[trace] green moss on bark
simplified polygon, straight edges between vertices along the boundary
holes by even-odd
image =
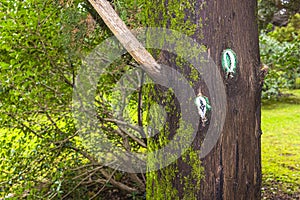
[[[155,199],[159,200],[172,199],[196,199],[197,194],[200,189],[200,182],[203,177],[203,170],[199,156],[200,152],[193,147],[189,147],[179,160],[164,168],[154,172],[149,172],[147,175],[147,199]],[[202,20],[198,14],[205,5],[205,3],[201,3],[201,5],[196,5],[197,1],[193,0],[186,1],[186,0],[153,0],[149,1],[145,1],[145,22],[147,27],[161,27],[178,31],[188,36],[193,37],[196,33],[198,39],[204,37],[201,30],[202,26]],[[148,140],[148,151],[154,151],[166,145],[169,141],[169,133],[167,128],[164,133],[160,132],[159,139],[152,139]],[[195,47],[191,46],[186,46],[190,44],[180,43],[180,38],[175,41],[166,41],[176,45],[173,50],[180,55],[180,52],[184,52]],[[190,67],[178,56],[171,58],[170,62],[177,66],[180,71],[185,72],[184,67]],[[186,75],[192,84],[199,80],[199,75],[196,70],[191,69],[190,74]],[[161,157],[157,160],[153,157],[148,157],[148,165],[159,164]],[[185,129],[187,130],[176,130],[176,132],[183,131],[187,134],[192,134],[193,130]],[[181,173],[182,168],[182,164],[187,166],[185,173]],[[165,109],[172,109],[171,104],[170,107]],[[204,47],[202,50],[206,51]]]

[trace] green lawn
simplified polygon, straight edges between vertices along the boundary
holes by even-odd
[[[262,160],[263,182],[263,192],[270,192],[276,195],[276,193],[284,193],[291,194],[300,193],[300,118],[300,90],[293,90],[291,91],[286,91],[284,97],[280,97],[278,101],[263,101],[262,112],[262,128],[263,132],[262,139]]]

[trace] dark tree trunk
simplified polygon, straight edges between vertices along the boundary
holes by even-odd
[[[207,26],[203,29],[205,37],[204,43],[211,47],[211,56],[217,65],[221,67],[220,58],[220,53],[223,49],[228,48],[234,49],[237,55],[239,70],[237,80],[231,81],[226,81],[227,97],[228,108],[226,120],[222,135],[216,147],[213,152],[203,160],[206,173],[206,177],[201,186],[201,199],[260,199],[261,166],[260,159],[260,91],[258,33],[255,14],[256,8],[256,2],[244,0],[242,1],[220,1],[208,1],[204,13],[207,13],[208,19]]]
[[[149,12],[148,26],[159,26],[177,30],[194,38],[197,42],[205,45],[209,54],[216,64],[221,72],[226,89],[227,99],[227,110],[225,124],[218,142],[210,153],[201,161],[204,168],[204,176],[190,176],[193,166],[181,158],[177,162],[155,174],[148,175],[146,179],[155,179],[155,181],[147,180],[147,198],[152,199],[226,199],[230,200],[251,199],[260,199],[261,173],[260,138],[261,133],[260,126],[260,97],[261,91],[260,68],[257,21],[256,20],[256,10],[257,2],[248,0],[219,0],[213,1],[191,0],[161,0],[149,0],[146,6]],[[238,64],[236,76],[228,79],[222,69],[221,57],[223,50],[231,48],[236,53]],[[206,127],[200,129],[193,145],[194,151],[199,150]],[[174,67],[177,65],[171,57],[165,54],[160,56],[170,65]],[[168,182],[172,189],[160,188]],[[166,171],[175,169],[176,173],[169,173]],[[197,28],[187,29],[191,24]],[[204,90],[206,97],[210,95]],[[158,194],[165,191],[164,195]],[[175,124],[171,120],[169,124]]]

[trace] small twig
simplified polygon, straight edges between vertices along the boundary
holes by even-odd
[[[131,193],[133,192],[137,192],[137,189],[130,187],[120,182],[116,181],[113,179],[111,179],[109,174],[103,169],[102,168],[101,172],[105,178],[109,179],[109,182],[113,185],[114,185],[119,188],[123,190]]]
[[[27,129],[32,133],[39,138],[44,139],[44,137],[40,135],[28,126],[26,125],[22,122],[16,118],[16,117],[9,113],[7,113],[7,115],[16,121],[23,127]]]
[[[138,183],[138,187],[142,190],[145,190],[145,185],[143,181],[138,177],[136,173],[129,173],[129,175],[132,179]]]
[[[144,183],[146,183],[146,179],[144,175],[145,174],[141,172],[141,175],[143,179]]]
[[[116,168],[109,177],[108,177],[106,182],[102,187],[95,195],[90,198],[90,200],[91,200],[98,196],[105,187],[108,182],[110,182],[110,181],[112,178],[117,169],[118,168]]]
[[[120,127],[119,128],[120,130],[131,138],[143,147],[146,148],[147,148],[147,145],[141,140],[130,133],[124,129]]]
[[[68,196],[77,188],[88,178],[95,174],[96,173],[99,168],[100,170],[99,166],[98,168],[95,168],[92,173],[89,173],[88,176],[87,176],[80,181],[73,189],[72,187],[72,191],[71,189],[67,194],[62,197],[62,199],[64,199]],[[102,166],[101,167],[102,169]]]
[[[99,178],[95,180],[92,180],[91,178],[87,181],[82,183],[82,185],[88,185],[89,187],[96,184],[105,184],[106,180],[106,179]]]
[[[56,129],[60,132],[63,132],[61,130],[57,125],[57,124],[52,118],[46,110],[48,109],[46,108],[42,108],[42,107],[39,103],[40,108],[44,109],[45,110],[44,114],[45,113],[47,118],[52,124],[53,125],[54,125]]]
[[[86,158],[92,163],[94,164],[98,164],[98,162],[91,156],[86,152],[77,148],[73,146],[72,146],[68,147],[68,148],[72,149],[77,152],[81,154]]]
[[[139,127],[143,127],[143,123],[142,118],[143,120],[142,104],[142,97],[143,87],[144,77],[144,73],[142,70],[141,75],[139,88],[138,95],[138,123]],[[146,138],[146,136],[144,132],[140,132],[140,133],[142,137],[142,138]]]
[[[99,170],[99,169],[103,168],[102,164],[101,166],[95,168],[91,170],[87,171],[84,173],[77,176],[71,179],[75,180],[87,174],[93,174]]]
[[[76,168],[70,169],[72,171],[77,171],[85,168],[99,166],[97,164],[91,163],[92,164],[87,164],[83,166],[80,166]],[[74,177],[73,179],[75,179]]]
[[[141,127],[137,127],[126,122],[120,120],[109,118],[105,118],[102,120],[109,122],[113,122],[117,124],[118,125],[128,126],[130,128],[140,133],[144,131],[143,130]]]

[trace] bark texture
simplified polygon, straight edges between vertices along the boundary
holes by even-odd
[[[224,128],[217,144],[211,152],[201,161],[204,168],[204,176],[189,176],[192,172],[194,166],[185,159],[180,159],[173,165],[153,175],[147,176],[148,179],[155,179],[154,183],[147,180],[147,198],[156,199],[200,199],[204,200],[221,199],[233,200],[250,199],[260,199],[261,173],[260,138],[261,133],[260,126],[260,106],[261,82],[259,74],[260,68],[258,37],[258,31],[256,17],[257,2],[246,0],[217,0],[213,1],[191,0],[186,1],[180,0],[150,0],[146,6],[149,16],[147,25],[174,29],[193,37],[196,41],[205,45],[210,55],[219,68],[224,78],[227,96],[227,114]],[[229,48],[236,52],[238,62],[237,75],[233,78],[226,78],[221,65],[221,55],[223,50]],[[194,143],[191,152],[196,153],[206,132],[205,128],[200,128],[197,138]],[[177,63],[166,54],[162,56],[167,64],[176,68]],[[173,190],[159,188],[166,185],[166,181]],[[201,179],[199,186],[197,178]],[[208,91],[204,91],[208,97]],[[172,169],[177,172],[171,173]],[[158,194],[164,192],[163,196]],[[189,192],[194,194],[185,194]]]

